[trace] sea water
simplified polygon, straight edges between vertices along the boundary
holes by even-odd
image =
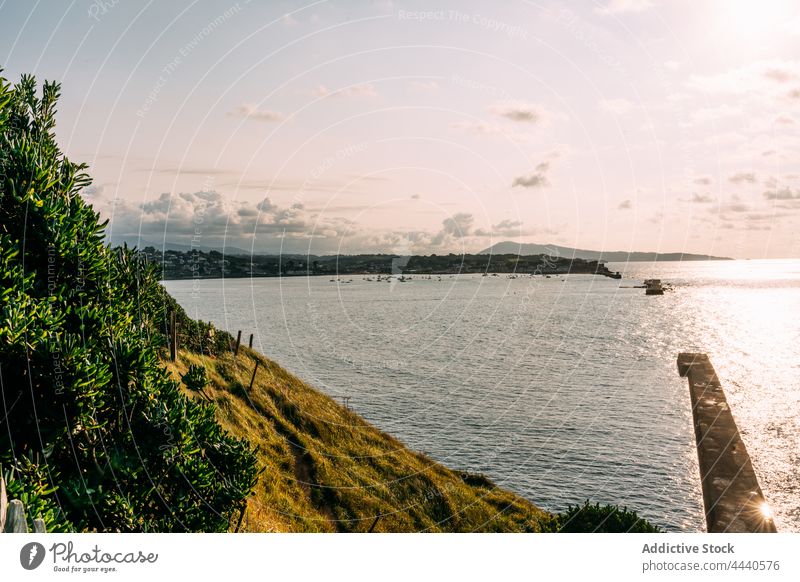
[[[703,531],[705,525],[688,386],[677,374],[676,359],[679,351],[706,351],[717,371],[780,531],[800,531],[800,261],[712,261],[708,262],[609,264],[625,276],[620,281],[591,275],[539,276],[498,274],[424,277],[410,273],[411,281],[377,281],[375,275],[167,281],[165,287],[191,315],[233,332],[255,333],[254,347],[324,392],[348,405],[373,424],[452,468],[479,472],[547,509],[557,511],[586,500],[624,505],[668,530]],[[660,278],[674,287],[663,296],[646,296],[643,289],[633,287],[646,278]]]

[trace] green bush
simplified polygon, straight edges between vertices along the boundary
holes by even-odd
[[[186,373],[181,376],[182,381],[190,391],[202,392],[209,384],[205,368],[202,366],[191,364]]]
[[[248,444],[227,434],[215,420],[213,407],[185,397],[159,361],[158,352],[165,344],[164,324],[169,308],[176,306],[158,283],[157,271],[138,253],[126,247],[111,250],[104,242],[104,224],[79,194],[90,182],[85,165],[71,163],[58,149],[53,134],[59,85],[46,82],[39,97],[34,78],[25,75],[15,87],[0,76],[0,358],[3,410],[0,420],[0,462],[14,475],[15,494],[41,500],[43,512],[58,506],[61,512],[52,519],[80,530],[117,531],[223,531],[257,483],[256,457]]]
[[[592,504],[587,500],[583,505],[570,505],[565,512],[553,514],[549,520],[545,520],[540,524],[543,531],[569,533],[656,533],[662,530],[640,517],[633,511],[613,505]]]

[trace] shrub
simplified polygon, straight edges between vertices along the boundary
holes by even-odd
[[[186,373],[181,376],[182,381],[190,391],[202,392],[208,386],[209,382],[207,377],[205,368],[202,366],[191,364]]]
[[[590,504],[587,500],[583,505],[570,505],[566,511],[552,516],[540,524],[543,531],[570,533],[656,533],[662,530],[640,517],[633,511],[613,505]]]
[[[206,369],[202,366],[191,364],[186,373],[181,376],[182,382],[190,391],[198,393],[209,402],[213,402],[211,398],[204,392],[209,383],[206,372]]]
[[[7,407],[0,418],[0,462],[13,472],[17,496],[37,496],[44,509],[60,506],[63,522],[82,530],[117,531],[222,531],[253,489],[257,476],[255,456],[247,442],[230,437],[215,420],[213,407],[186,398],[158,360],[158,349],[163,346],[166,309],[174,303],[159,284],[157,272],[136,252],[126,247],[111,250],[104,242],[104,224],[79,194],[90,182],[84,166],[70,162],[58,151],[53,132],[59,85],[46,82],[39,97],[34,78],[25,75],[15,87],[0,76],[0,356],[3,401]]]

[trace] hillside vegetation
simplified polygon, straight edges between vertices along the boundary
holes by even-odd
[[[256,352],[242,347],[237,358],[228,352],[213,358],[182,350],[176,363],[166,364],[176,379],[187,372],[190,365],[203,366],[210,382],[204,393],[215,403],[217,420],[230,434],[247,438],[257,448],[258,462],[263,471],[242,520],[241,531],[368,531],[379,515],[373,531],[479,531],[534,532],[551,525],[551,516],[518,496],[497,487],[483,476],[453,471],[410,449]],[[248,389],[256,361],[260,363],[252,389]],[[204,396],[186,389],[186,393],[200,401]]]
[[[13,88],[0,76],[0,388],[3,409],[0,418],[0,463],[11,494],[25,503],[30,518],[42,515],[47,531],[225,531],[253,489],[258,476],[255,456],[248,441],[230,436],[216,421],[213,406],[185,397],[160,363],[167,299],[153,267],[144,263],[140,255],[126,248],[110,249],[105,242],[104,224],[80,194],[90,181],[83,165],[70,162],[57,147],[54,131],[59,85],[45,82],[40,95],[33,77],[26,76]]]

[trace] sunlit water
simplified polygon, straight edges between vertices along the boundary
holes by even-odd
[[[169,281],[165,286],[191,314],[246,337],[255,332],[255,347],[335,398],[349,397],[350,406],[374,424],[451,467],[479,472],[547,509],[558,510],[587,499],[625,505],[670,530],[699,531],[705,528],[688,389],[676,371],[678,351],[707,351],[716,367],[780,531],[800,531],[800,480],[798,473],[800,426],[800,261],[728,261],[720,262],[609,265],[625,273],[623,281],[584,275],[548,278],[459,276],[390,283],[365,281],[363,276],[343,276],[344,283],[329,282],[330,277]],[[642,289],[625,288],[652,276],[674,284],[676,290],[661,297],[646,297]]]

